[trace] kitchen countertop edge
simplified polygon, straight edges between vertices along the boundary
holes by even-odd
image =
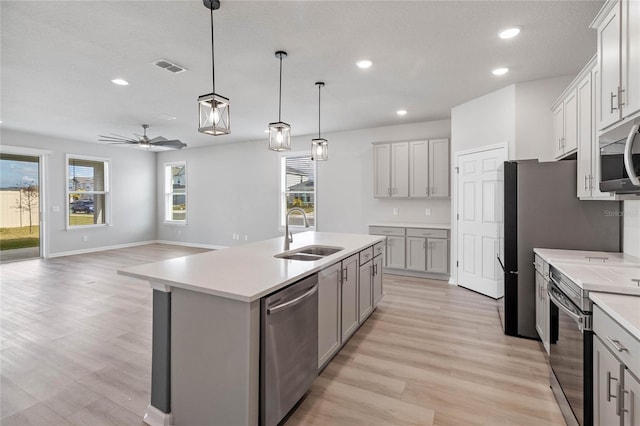
[[[613,294],[608,293],[592,292],[588,296],[594,303],[637,339],[640,341],[640,296]]]

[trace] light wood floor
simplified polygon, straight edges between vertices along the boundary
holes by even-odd
[[[548,385],[548,369],[537,342],[503,336],[494,300],[442,282],[386,275],[385,296],[378,308],[314,383],[306,398],[288,421],[286,425],[564,425],[563,420]],[[151,349],[151,291],[145,282],[116,275],[116,270],[122,267],[202,252],[198,249],[158,244],[47,260],[34,260],[4,264],[0,268],[0,395],[0,424],[5,425],[143,425],[141,417],[149,401]]]

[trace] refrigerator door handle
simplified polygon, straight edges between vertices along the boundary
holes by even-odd
[[[504,265],[499,256],[499,254],[496,255],[496,256],[499,263],[504,273],[514,274],[517,275],[518,273],[518,271],[507,271],[504,266]]]

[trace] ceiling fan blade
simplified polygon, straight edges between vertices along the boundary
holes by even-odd
[[[150,144],[154,146],[173,148],[176,149],[181,149],[187,146],[187,145],[179,140],[163,140],[165,141],[153,142]]]
[[[104,139],[116,141],[125,141],[134,143],[138,143],[138,140],[131,138],[118,136],[100,135],[99,136],[99,137]]]
[[[135,144],[137,143],[131,142],[107,142],[110,144]]]
[[[167,141],[167,139],[161,136],[159,136],[149,140],[150,143],[154,143],[158,142]]]

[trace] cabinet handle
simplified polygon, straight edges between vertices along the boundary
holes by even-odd
[[[607,371],[607,401],[610,402],[612,397],[613,398],[617,398],[617,395],[612,395],[611,392],[611,380],[616,380],[614,381],[619,382],[617,378],[611,376],[611,372]],[[618,412],[615,414],[619,414]]]
[[[593,190],[593,176],[591,175],[589,175],[589,190]]]
[[[620,416],[623,417],[625,412],[629,414],[629,409],[625,409],[625,394],[629,394],[630,392],[629,391],[624,389],[620,384],[619,386],[620,391],[619,394],[619,408]]]
[[[620,352],[628,351],[628,349],[623,346],[622,345],[618,340],[611,339],[610,337],[606,337],[606,338],[617,351]]]
[[[586,175],[584,175],[584,187],[585,191],[588,190],[588,176]]]
[[[625,104],[623,100],[623,96],[622,95],[625,91],[622,87],[618,87],[618,106],[620,110]]]
[[[618,107],[614,107],[613,104],[613,99],[618,97],[616,93],[615,95],[614,92],[610,92],[610,113],[612,113],[616,110],[618,110]],[[619,103],[619,99],[618,102],[616,103]]]
[[[344,281],[348,281],[348,267],[344,269]]]

